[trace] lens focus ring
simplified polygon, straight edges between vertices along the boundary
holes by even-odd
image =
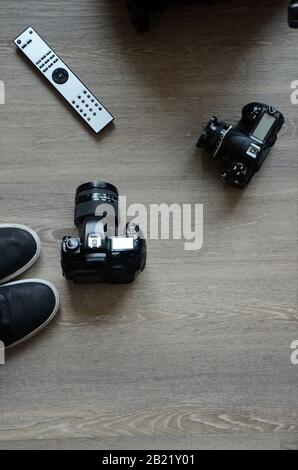
[[[107,206],[107,211],[104,212],[109,212],[118,219],[118,199],[119,197],[117,188],[109,183],[99,182],[91,182],[82,185],[77,188],[75,202],[75,218],[74,222],[76,226],[80,226],[86,217],[94,217],[98,208],[102,205]],[[104,214],[97,214],[100,216]]]

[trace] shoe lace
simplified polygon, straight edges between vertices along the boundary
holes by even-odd
[[[0,294],[0,333],[5,331],[9,329],[11,326],[11,322],[12,318],[11,317],[11,313],[6,299],[4,295]]]

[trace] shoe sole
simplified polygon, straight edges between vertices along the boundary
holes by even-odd
[[[17,281],[5,284],[0,286],[1,287],[11,286],[13,285],[32,282],[43,284],[47,285],[52,291],[55,297],[55,306],[52,313],[46,321],[36,329],[29,334],[30,335],[25,336],[19,340],[5,347],[5,349],[8,349],[18,345],[28,340],[37,334],[47,326],[53,319],[57,313],[59,308],[59,295],[57,290],[55,286],[51,283],[45,280],[35,279],[27,279],[25,280]]]
[[[32,259],[25,265],[17,271],[14,273],[6,277],[7,278],[0,279],[0,284],[6,283],[22,274],[35,264],[40,255],[41,248],[41,244],[40,239],[36,232],[30,228],[24,225],[18,224],[0,224],[0,229],[3,228],[18,228],[23,230],[29,233],[34,239],[37,247],[36,252]]]

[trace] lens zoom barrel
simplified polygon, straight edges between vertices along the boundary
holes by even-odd
[[[200,137],[196,147],[203,147],[209,152],[213,154],[217,151],[222,141],[226,131],[231,127],[223,121],[221,122],[214,116],[208,123],[205,129]]]
[[[104,205],[107,207],[106,212],[116,219],[115,222],[117,225],[118,217],[118,202],[119,196],[117,188],[111,184],[103,182],[89,182],[79,186],[76,191],[75,202],[74,224],[78,227],[81,225],[86,217],[95,217],[98,206]]]

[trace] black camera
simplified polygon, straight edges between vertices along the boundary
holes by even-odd
[[[61,263],[63,274],[67,279],[71,279],[76,283],[96,282],[117,283],[131,283],[139,273],[144,270],[146,263],[146,242],[136,224],[129,223],[125,225],[123,236],[119,236],[119,209],[118,205],[119,197],[117,188],[111,184],[102,182],[90,182],[81,185],[76,189],[74,223],[79,230],[80,238],[75,238],[67,235],[63,238],[61,250]]]
[[[150,25],[151,15],[155,13],[160,13],[164,12],[169,4],[175,3],[175,0],[127,0],[127,4],[129,13],[131,17],[133,24],[135,25],[139,32],[145,32],[149,29]],[[293,28],[298,28],[298,0],[291,0],[288,9],[288,18],[289,26]],[[187,4],[197,0],[184,0]],[[200,0],[206,3],[211,1],[209,0]]]
[[[256,171],[258,171],[269,153],[271,148],[277,140],[277,135],[284,123],[284,117],[276,108],[262,103],[254,102],[245,106],[242,111],[242,118],[238,125],[234,127],[224,122],[220,122],[215,116],[210,120],[198,141],[197,147],[204,147],[208,152],[212,153],[214,158],[220,160],[222,168],[221,175],[222,179],[227,183],[240,188],[246,186]]]
[[[169,5],[174,4],[176,0],[127,0],[127,4],[129,13],[131,17],[133,24],[135,25],[139,32],[145,32],[150,28],[151,15],[157,13],[163,13]],[[184,0],[185,3],[190,3],[198,0]],[[203,2],[207,2],[211,0],[201,0]]]
[[[139,32],[145,32],[149,29],[151,16],[152,13],[160,13],[164,11],[166,7],[170,0],[127,0],[127,4],[129,13],[131,17],[133,24],[135,25]]]
[[[298,28],[298,0],[291,0],[290,4],[288,8],[288,22],[290,27],[294,28]]]

